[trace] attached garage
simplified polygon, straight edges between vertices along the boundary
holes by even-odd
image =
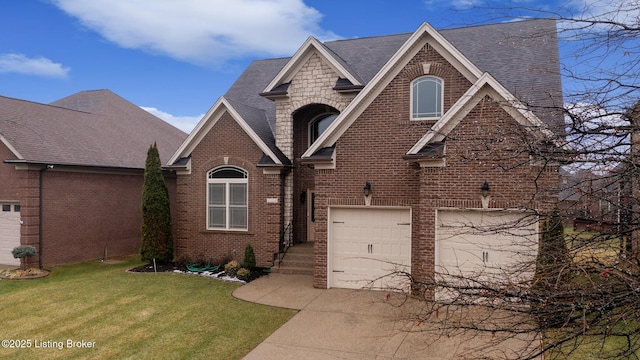
[[[407,208],[387,208],[367,207],[351,208],[333,207],[329,209],[328,287],[341,288],[356,288],[371,287],[376,288],[405,287],[408,280],[402,276],[388,276],[395,271],[411,272],[411,210]]]
[[[487,210],[446,210],[437,210],[436,233],[436,273],[439,280],[459,282],[463,279],[477,279],[485,281],[504,281],[529,278],[534,273],[532,265],[538,250],[539,218],[533,213],[521,211]],[[440,298],[446,295],[440,294]]]
[[[13,203],[0,203],[1,208],[0,211],[0,264],[5,265],[20,265],[20,260],[13,258],[12,251],[15,247],[20,245],[20,205]]]

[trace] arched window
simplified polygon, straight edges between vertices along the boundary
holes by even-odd
[[[432,76],[425,76],[412,81],[411,86],[411,119],[415,120],[434,119],[442,116],[443,101],[443,97],[442,93],[443,89],[443,82],[440,78]]]
[[[322,115],[321,115],[316,118],[309,123],[309,145],[313,144],[320,136],[331,124],[337,117],[338,115],[334,113],[327,113]]]
[[[244,170],[239,168],[228,166],[224,166],[209,171],[207,177],[207,229],[236,230],[248,230],[248,173]]]

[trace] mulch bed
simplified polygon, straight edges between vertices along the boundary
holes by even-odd
[[[14,280],[31,279],[36,279],[45,277],[49,275],[49,271],[43,269],[29,268],[28,269],[24,269],[0,270],[0,279]]]
[[[179,272],[189,274],[201,275],[206,276],[204,273],[193,272],[188,269],[186,264],[178,262],[163,263],[156,263],[155,270],[153,263],[143,265],[127,270],[130,272],[153,273],[154,272]],[[241,279],[247,283],[261,277],[269,274],[269,268],[262,268],[258,267],[251,270],[250,274],[248,277]],[[224,272],[224,268],[222,265],[219,270],[211,271],[216,275],[211,277],[221,278],[224,279],[226,275]],[[203,265],[193,264],[198,267],[204,267]]]

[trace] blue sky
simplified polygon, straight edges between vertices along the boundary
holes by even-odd
[[[0,8],[0,95],[44,103],[48,103],[83,90],[108,89],[137,105],[143,107],[188,132],[209,108],[228,88],[253,59],[291,56],[309,35],[324,40],[382,35],[415,31],[425,20],[438,29],[510,20],[497,10],[468,9],[480,4],[480,0],[334,0],[31,0],[1,0]],[[583,5],[582,0],[493,0],[492,6],[502,8],[515,5],[529,8],[552,10]]]

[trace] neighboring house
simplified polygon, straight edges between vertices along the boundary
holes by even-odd
[[[271,266],[279,251],[279,241],[291,229],[294,242],[314,242],[314,287],[358,288],[374,281],[375,287],[393,284],[377,278],[395,269],[410,272],[418,281],[433,278],[435,272],[468,272],[487,263],[509,266],[510,258],[500,248],[518,249],[524,245],[536,252],[539,229],[538,214],[547,212],[557,203],[558,165],[538,160],[539,150],[553,144],[563,125],[562,115],[553,108],[562,102],[555,20],[542,19],[437,31],[425,22],[415,33],[325,42],[310,37],[291,58],[260,60],[252,63],[225,94],[216,102],[170,160],[168,167],[177,172],[176,250],[178,258],[223,260],[234,256],[241,261],[246,243],[253,246],[259,266]]]
[[[186,134],[108,90],[81,92],[47,105],[0,96],[0,201],[2,208],[0,214],[0,264],[16,265],[20,262],[12,257],[11,250],[18,245],[33,245],[39,252],[31,261],[31,265],[52,265],[135,253],[139,251],[141,232],[141,204],[144,166],[148,147],[156,141],[162,158],[165,162],[184,140]],[[175,196],[175,176],[167,171],[166,181],[172,195]]]
[[[595,231],[609,233],[617,233],[620,223],[621,209],[621,185],[625,169],[621,166],[608,172],[595,173],[587,169],[578,169],[572,170],[561,168],[559,172],[561,182],[559,196],[559,204],[566,226],[572,226],[575,231]]]

